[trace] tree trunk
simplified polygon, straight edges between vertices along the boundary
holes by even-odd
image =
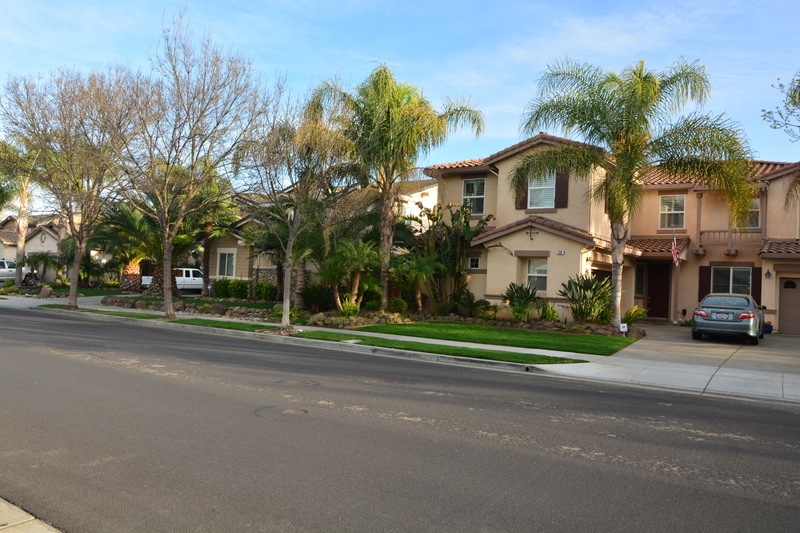
[[[418,311],[421,315],[423,311],[423,301],[422,296],[421,283],[415,283],[415,298],[417,305]]]
[[[381,269],[380,273],[381,293],[381,300],[380,306],[381,310],[386,311],[388,307],[390,265],[393,236],[394,214],[394,206],[393,187],[389,184],[383,185],[381,207],[380,232],[380,249]]]
[[[86,249],[86,244],[80,242],[76,239],[74,239],[76,249],[75,251],[70,278],[69,305],[70,309],[78,309],[78,291],[79,293],[78,281],[83,255]]]
[[[164,310],[166,319],[176,319],[176,314],[173,299],[173,279],[172,264],[173,242],[172,237],[168,235],[165,239],[164,246],[163,271],[164,277],[163,290]]]
[[[203,275],[203,286],[201,294],[202,297],[206,297],[210,296],[209,292],[210,278],[210,264],[211,252],[210,248],[211,240],[211,233],[213,229],[213,226],[211,222],[207,222],[204,230],[203,243],[202,269]]]
[[[19,198],[20,206],[17,221],[17,238],[16,261],[15,284],[18,288],[22,286],[23,277],[22,276],[22,267],[25,257],[25,246],[29,220],[27,207],[28,201],[28,193],[27,186],[21,186],[19,192]]]
[[[124,266],[120,279],[120,291],[125,292],[132,292],[139,288],[141,284],[141,265],[138,263],[129,263]]]
[[[295,278],[294,304],[297,309],[305,309],[305,303],[302,294],[305,285],[306,275],[305,269],[306,269],[306,259],[301,259],[297,265],[297,272]]]
[[[611,238],[612,250],[612,304],[614,311],[612,322],[614,326],[620,326],[622,316],[621,309],[622,287],[622,277],[624,258],[624,251],[626,243],[628,239],[628,229],[626,224],[622,222],[612,222],[612,234]]]
[[[286,327],[290,326],[291,294],[292,259],[293,251],[293,243],[291,241],[287,243],[287,246],[284,263],[283,296],[281,327]]]

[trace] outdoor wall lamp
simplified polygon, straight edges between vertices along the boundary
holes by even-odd
[[[770,279],[772,275],[772,274],[769,269],[768,269],[765,274],[765,278],[768,279]]]

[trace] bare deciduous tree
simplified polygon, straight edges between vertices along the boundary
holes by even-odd
[[[172,275],[173,243],[188,215],[204,210],[219,199],[214,195],[199,195],[201,191],[214,190],[209,186],[215,179],[227,177],[232,155],[250,135],[257,121],[270,107],[269,97],[254,73],[250,61],[240,55],[223,51],[207,34],[197,43],[178,16],[171,28],[165,27],[159,51],[151,60],[152,75],[130,74],[123,106],[126,111],[126,122],[113,147],[121,162],[122,190],[135,206],[158,222],[164,244],[163,270],[166,276]],[[171,283],[164,283],[165,317],[175,317]]]
[[[77,309],[78,277],[81,260],[87,249],[88,241],[107,200],[114,195],[113,171],[116,165],[110,149],[119,118],[114,112],[119,94],[119,77],[116,72],[84,74],[69,70],[53,71],[47,78],[22,77],[9,79],[2,104],[2,114],[6,132],[21,140],[32,150],[37,151],[41,173],[37,180],[66,220],[69,233],[74,240],[76,251],[72,267],[69,306]]]
[[[353,145],[331,121],[332,117],[317,106],[290,103],[271,114],[271,120],[265,121],[254,140],[245,146],[238,158],[243,174],[248,176],[248,189],[261,199],[261,207],[255,211],[253,237],[258,248],[258,239],[266,235],[280,248],[284,271],[282,327],[290,328],[291,284],[293,270],[299,259],[302,272],[298,272],[297,290],[302,289],[304,270],[302,253],[298,253],[296,246],[303,233],[313,227],[319,229],[323,227],[326,213],[348,189],[353,180],[354,165],[350,164],[348,156],[353,153]]]

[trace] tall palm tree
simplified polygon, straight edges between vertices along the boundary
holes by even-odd
[[[601,179],[593,188],[592,197],[606,203],[611,226],[613,306],[615,325],[620,323],[622,265],[624,248],[629,236],[629,222],[640,206],[643,192],[642,177],[656,168],[669,175],[687,177],[718,190],[728,200],[734,220],[744,220],[752,197],[754,170],[749,149],[739,126],[725,117],[694,113],[687,116],[675,117],[689,102],[702,104],[709,94],[710,84],[704,68],[696,63],[678,62],[664,72],[647,70],[641,61],[617,73],[567,59],[549,66],[539,83],[540,94],[530,103],[523,116],[523,130],[530,135],[554,126],[575,132],[589,145],[576,144],[550,150],[536,150],[522,157],[508,179],[517,199],[521,198],[530,180],[554,170],[586,177],[592,170],[600,170]]]
[[[381,309],[387,309],[389,273],[395,215],[396,183],[411,172],[419,158],[430,150],[442,144],[453,129],[466,124],[479,135],[483,127],[483,114],[467,103],[447,100],[441,110],[436,110],[419,89],[409,84],[397,82],[390,68],[381,64],[351,93],[347,93],[334,83],[324,83],[315,90],[312,100],[322,106],[339,107],[344,110],[346,132],[357,148],[358,156],[381,200],[380,246],[381,270]]]

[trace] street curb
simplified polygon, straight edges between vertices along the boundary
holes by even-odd
[[[274,335],[221,328],[162,322],[154,319],[142,319],[92,313],[84,313],[80,311],[32,307],[33,310],[73,316],[77,314],[90,320],[119,322],[166,329],[175,329],[240,338],[247,338],[266,342],[323,347],[340,351],[362,353],[430,362],[474,367],[513,372],[545,374],[546,371],[532,364],[527,364],[471,358],[363,345],[288,336]]]

